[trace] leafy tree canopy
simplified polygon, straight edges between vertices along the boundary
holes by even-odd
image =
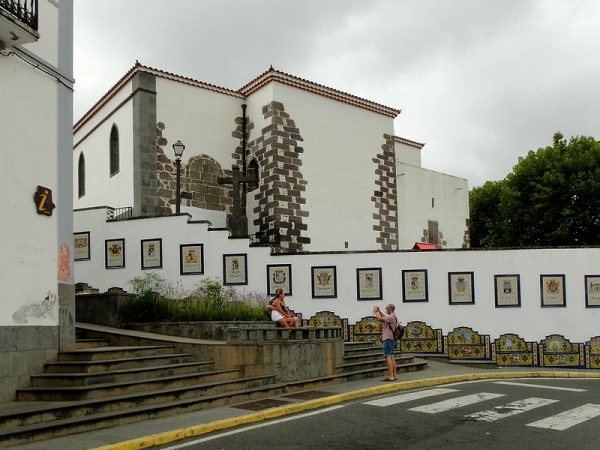
[[[470,221],[471,247],[520,247],[545,246],[600,245],[600,143],[591,137],[573,137],[567,142],[560,133],[555,133],[552,146],[528,152],[527,157],[520,157],[512,172],[503,181],[487,182],[481,187],[474,188],[470,193]]]

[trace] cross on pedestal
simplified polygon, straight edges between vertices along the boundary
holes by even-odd
[[[243,176],[238,167],[234,166],[232,168],[233,174],[231,178],[218,178],[217,181],[220,184],[232,184],[232,189],[233,203],[231,213],[227,217],[227,227],[231,232],[232,237],[244,237],[248,236],[248,221],[244,211],[241,207],[240,185],[256,181],[256,176]]]

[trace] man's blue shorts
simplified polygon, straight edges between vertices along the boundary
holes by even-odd
[[[384,356],[393,356],[394,354],[394,350],[396,346],[396,341],[393,339],[388,339],[384,341],[383,342],[383,352]]]

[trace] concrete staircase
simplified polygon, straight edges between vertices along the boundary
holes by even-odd
[[[368,343],[345,343],[345,350],[344,363],[338,367],[339,372],[345,376],[347,381],[351,381],[366,378],[380,376],[387,376],[388,372],[384,360],[382,348]],[[403,356],[398,351],[395,355],[398,374],[425,369],[428,364],[422,360],[416,361],[413,355]]]
[[[369,344],[349,343],[345,345],[344,363],[337,368],[337,373],[327,377],[283,383],[277,382],[274,375],[241,377],[238,370],[217,370],[211,361],[199,361],[191,354],[177,352],[175,345],[158,345],[108,346],[108,339],[87,339],[82,336],[77,340],[77,350],[59,353],[58,361],[46,364],[44,374],[31,377],[31,387],[17,390],[17,401],[0,406],[0,448],[160,417],[253,400],[340,382],[376,376],[383,376],[387,373],[380,348]],[[397,356],[398,373],[426,368],[427,362],[415,362],[412,356]]]

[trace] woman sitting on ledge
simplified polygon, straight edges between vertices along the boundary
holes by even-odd
[[[271,313],[271,319],[276,322],[283,327],[288,328],[297,327],[297,319],[289,310],[285,304],[284,299],[285,295],[282,289],[277,289],[275,293],[275,297],[270,301],[267,307]]]

